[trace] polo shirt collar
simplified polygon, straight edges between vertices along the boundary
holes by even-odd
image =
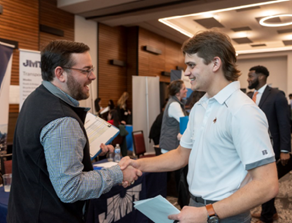
[[[206,93],[199,101],[198,104],[204,105],[204,104],[208,103],[208,100],[213,99],[215,99],[218,103],[222,104],[236,91],[240,89],[240,85],[239,81],[235,81],[233,82],[232,82],[225,87],[214,96],[212,98],[208,98]]]

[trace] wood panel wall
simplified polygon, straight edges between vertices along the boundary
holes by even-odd
[[[127,52],[126,27],[110,27],[106,25],[99,24],[98,55],[98,96],[102,99],[101,103],[102,107],[106,107],[110,99],[114,101],[115,105],[117,104],[117,101],[123,93],[123,92],[127,91],[127,66],[122,67],[113,65],[110,64],[110,60],[114,60],[113,59],[122,61],[127,62]]]
[[[54,39],[63,39],[74,40],[74,15],[63,11],[57,8],[57,0],[32,0],[28,1],[18,0],[10,1],[12,0],[2,0],[1,4],[3,7],[3,14],[0,15],[0,38],[6,39],[18,42],[19,48],[38,51],[39,50],[50,41]],[[9,104],[9,111],[8,134],[7,143],[12,145],[14,131],[19,109],[19,104]],[[19,85],[19,50],[15,49],[13,52],[12,70],[11,79],[11,85]],[[51,34],[39,32],[39,28],[40,24],[46,25],[55,28],[60,29],[64,31],[64,37],[59,37]]]
[[[161,71],[169,72],[176,69],[176,66],[185,67],[183,55],[181,51],[181,45],[164,37],[158,35],[142,28],[139,28],[139,34],[138,55],[139,59],[138,63],[139,69],[139,76],[159,76],[161,82],[170,82],[170,77],[165,76],[161,75]],[[148,52],[143,49],[144,46],[150,46],[155,48],[161,50],[162,54],[158,55]]]

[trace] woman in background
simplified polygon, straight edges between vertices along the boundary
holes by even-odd
[[[129,94],[126,92],[125,91],[119,99],[117,103],[117,108],[116,108],[118,112],[121,123],[126,124],[132,124],[131,117],[131,112],[127,107],[126,102],[129,97]]]

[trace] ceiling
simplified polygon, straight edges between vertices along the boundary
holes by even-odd
[[[260,19],[267,16],[288,14],[292,14],[292,0],[282,1],[276,0],[272,1],[248,0],[58,0],[58,7],[61,9],[83,17],[87,19],[105,24],[111,26],[139,26],[180,43],[182,43],[191,36],[202,30],[212,29],[216,29],[229,35],[238,54],[265,52],[288,50],[292,50],[292,24],[287,26],[277,27],[266,27],[259,24]],[[292,22],[292,17],[287,17],[279,16],[279,17],[267,20],[268,23],[275,24]],[[184,34],[164,24],[166,23],[179,28]],[[163,23],[157,20],[163,19]],[[175,16],[175,18],[167,18]]]

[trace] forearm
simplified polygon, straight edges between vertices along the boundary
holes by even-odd
[[[158,156],[151,158],[145,158],[137,160],[138,166],[139,164],[139,169],[143,172],[164,172],[176,170],[185,166],[188,162],[189,155],[191,150],[180,146],[176,149],[168,152]]]
[[[79,171],[75,174],[71,173],[71,174],[66,173],[64,174],[58,174],[53,177],[49,177],[57,194],[61,201],[65,203],[70,203],[75,202],[79,200],[86,200],[95,198],[99,198],[102,194],[107,192],[115,185],[122,182],[123,178],[123,174],[118,165],[111,168],[97,171],[93,171],[85,172]]]
[[[265,202],[273,198],[277,195],[278,191],[278,183],[277,174],[276,170],[275,163],[271,163],[264,166],[257,168],[265,168],[267,171],[261,171],[261,174],[257,174],[257,175],[253,177],[252,181],[247,184],[241,188],[231,196],[221,201],[217,202],[213,204],[214,209],[217,214],[221,219],[239,214]]]

